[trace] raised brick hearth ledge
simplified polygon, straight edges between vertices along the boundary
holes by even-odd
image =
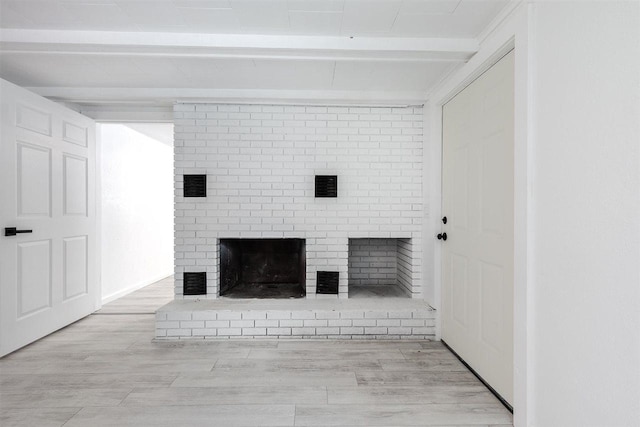
[[[422,300],[399,298],[324,300],[320,299],[262,300],[217,299],[213,300],[176,300],[160,308],[156,314],[156,340],[174,339],[299,338],[332,339],[434,339],[436,312]]]

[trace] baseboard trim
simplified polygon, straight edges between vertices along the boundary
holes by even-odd
[[[133,292],[142,288],[158,281],[166,278],[174,274],[173,271],[170,271],[153,277],[149,279],[144,280],[113,293],[102,298],[102,305],[104,305],[115,300]]]
[[[466,368],[470,370],[472,374],[478,378],[489,390],[505,407],[508,410],[513,414],[513,407],[489,384],[463,359],[443,340],[441,340],[442,343]]]

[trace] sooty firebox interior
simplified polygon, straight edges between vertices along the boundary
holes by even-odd
[[[305,254],[305,239],[220,239],[220,295],[233,298],[299,298],[305,296],[306,269]]]

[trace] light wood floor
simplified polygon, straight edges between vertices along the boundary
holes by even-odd
[[[382,426],[509,426],[512,416],[480,382],[438,342],[287,341],[246,341],[153,343],[154,316],[148,313],[172,299],[172,279],[166,279],[105,306],[102,310],[0,360],[0,422],[2,426]]]

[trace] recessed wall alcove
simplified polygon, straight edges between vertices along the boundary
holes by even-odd
[[[349,238],[348,271],[349,298],[409,297],[411,290],[411,278],[410,239],[386,238]]]

